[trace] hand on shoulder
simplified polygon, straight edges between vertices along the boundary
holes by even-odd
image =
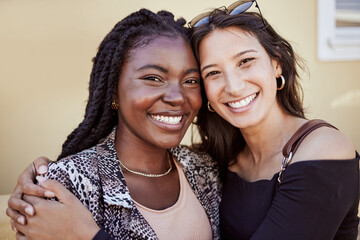
[[[328,127],[320,127],[309,134],[302,142],[293,158],[293,162],[299,161],[310,160],[347,160],[355,158],[355,150],[353,145],[349,138],[338,130]]]

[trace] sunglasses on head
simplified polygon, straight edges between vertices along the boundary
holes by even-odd
[[[233,3],[227,8],[225,6],[225,8],[224,12],[229,15],[233,15],[242,13],[244,12],[252,6],[255,1],[255,7],[258,8],[263,23],[265,26],[265,22],[264,20],[260,9],[256,0],[240,0]],[[198,27],[202,25],[210,22],[211,12],[207,12],[200,14],[191,20],[188,24],[189,27],[192,28]]]

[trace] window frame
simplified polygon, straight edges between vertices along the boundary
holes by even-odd
[[[343,61],[360,60],[360,27],[336,27],[336,0],[318,0],[318,33],[317,44],[318,56],[319,60],[324,61]]]

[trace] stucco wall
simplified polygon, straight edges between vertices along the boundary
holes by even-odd
[[[76,127],[83,116],[87,95],[88,80],[91,68],[91,61],[101,40],[116,22],[131,12],[143,7],[158,10],[164,9],[172,11],[178,17],[182,16],[190,20],[193,16],[210,8],[231,4],[234,0],[213,0],[201,1],[185,0],[181,1],[143,0],[124,1],[116,0],[71,0],[53,1],[31,0],[0,0],[0,7],[0,194],[10,193],[15,185],[17,175],[38,156],[44,155],[54,159],[59,153],[63,142],[72,129]],[[295,49],[306,61],[311,75],[304,75],[305,104],[309,118],[322,118],[332,123],[351,138],[355,146],[359,151],[360,141],[360,128],[358,122],[360,118],[360,61],[342,62],[320,62],[316,55],[316,0],[289,1],[285,0],[258,0],[260,6],[264,15],[275,28],[292,43]],[[190,143],[187,135],[183,143]]]

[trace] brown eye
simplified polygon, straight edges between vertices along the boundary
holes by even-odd
[[[243,59],[240,63],[239,66],[241,66],[245,64],[254,59],[255,58],[247,58]]]
[[[190,84],[197,84],[200,82],[196,79],[189,79],[185,81],[185,83]]]
[[[149,76],[145,77],[142,79],[146,80],[158,82],[162,82],[160,78],[155,76]]]
[[[218,71],[212,71],[210,72],[205,75],[205,78],[207,78],[207,77],[215,75],[221,73]]]

